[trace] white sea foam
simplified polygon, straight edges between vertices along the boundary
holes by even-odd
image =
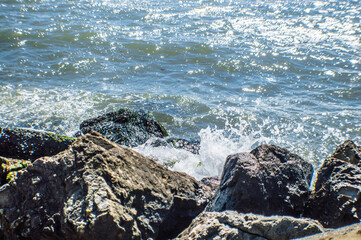
[[[269,143],[270,139],[259,134],[258,130],[250,133],[246,133],[245,128],[248,126],[238,126],[238,128],[232,127],[227,123],[225,129],[220,129],[208,127],[200,130],[198,134],[200,139],[200,149],[199,154],[194,154],[182,149],[177,149],[169,145],[165,146],[155,147],[150,144],[153,140],[141,146],[136,147],[135,150],[146,156],[151,158],[162,164],[168,165],[172,163],[171,169],[177,171],[185,172],[198,179],[211,176],[220,176],[222,172],[223,166],[227,156],[233,154],[243,152],[249,152],[253,147],[263,143]]]

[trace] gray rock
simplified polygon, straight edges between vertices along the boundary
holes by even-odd
[[[4,185],[0,189],[0,223],[5,239],[124,239],[163,239],[175,237],[205,208],[209,194],[198,181],[184,173],[174,172],[130,149],[122,147],[106,139],[97,133],[91,132],[75,141],[69,149],[51,157],[38,158],[33,164],[23,171],[19,172],[15,181]]]
[[[228,156],[222,174],[220,186],[212,201],[207,207],[207,211],[215,211],[234,210],[245,213],[253,213],[267,215],[286,215],[298,217],[302,214],[305,205],[309,195],[309,187],[313,171],[312,165],[308,163],[298,156],[274,145],[263,145],[258,147],[249,153],[241,153]]]
[[[210,188],[211,192],[213,193],[211,194],[215,194],[218,189],[220,184],[220,180],[219,177],[215,176],[213,177],[206,177],[200,180],[200,183]]]
[[[96,118],[91,119],[83,121],[80,126],[80,131],[83,135],[91,131],[95,131],[103,135],[108,139],[121,145],[132,147],[143,144],[152,137],[157,137],[162,138],[168,135],[165,129],[158,123],[148,114],[142,111],[132,111],[128,109],[120,109],[119,111],[108,113],[103,115]]]
[[[172,146],[178,149],[183,149],[190,152],[194,154],[199,154],[200,148],[200,141],[196,140],[190,140],[175,138],[171,138],[167,140],[167,142],[172,144]]]
[[[358,166],[361,167],[361,147],[356,145],[353,141],[349,140],[346,141],[337,147],[337,148],[331,157],[332,158],[338,159]]]
[[[357,222],[357,224],[348,225],[348,226],[340,228],[334,229],[326,229],[326,231],[325,232],[301,238],[298,239],[307,240],[354,240],[361,239],[361,224]]]
[[[246,239],[251,240],[259,240],[263,239],[278,240],[285,240],[297,238],[319,233],[324,231],[323,226],[316,221],[309,219],[300,219],[291,217],[279,216],[274,216],[266,217],[261,215],[249,214],[241,214],[234,211],[226,211],[224,212],[204,212],[197,217],[186,230],[179,234],[176,239],[181,240],[186,240],[190,239],[195,240],[222,239],[242,240]]]
[[[200,141],[194,140],[189,140],[177,138],[159,139],[161,138],[154,138],[145,144],[148,144],[155,148],[158,147],[167,147],[186,150],[194,154],[199,154],[200,146]]]
[[[51,156],[63,151],[68,148],[71,143],[75,141],[75,138],[59,135],[47,132],[38,131],[26,129],[17,129],[1,128],[0,126],[0,156],[8,158],[30,160],[34,160],[40,157],[47,156]]]
[[[347,141],[338,147],[333,155],[325,160],[318,173],[314,191],[311,195],[305,211],[305,215],[318,220],[326,227],[335,228],[348,225],[354,223],[360,222],[361,212],[361,168],[359,167],[360,163],[360,148],[350,141]]]

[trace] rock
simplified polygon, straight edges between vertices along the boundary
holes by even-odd
[[[311,236],[308,236],[303,238],[299,238],[299,239],[306,240],[321,240],[319,239],[326,240],[354,240],[361,239],[361,225],[359,222],[358,224],[354,224],[344,227],[336,229],[329,229],[327,230],[323,233],[316,234]]]
[[[347,141],[338,147],[333,155],[325,160],[318,172],[315,188],[309,200],[305,211],[305,215],[318,220],[326,227],[335,228],[348,225],[354,223],[360,222],[361,212],[361,168],[359,167],[360,161],[360,148],[350,141]]]
[[[234,210],[244,213],[253,213],[267,215],[286,215],[298,217],[302,214],[309,195],[309,187],[313,171],[312,165],[308,163],[298,156],[286,150],[273,145],[262,145],[248,153],[241,153],[228,156],[222,173],[221,182],[219,189],[211,202],[207,207],[207,211],[215,211]]]
[[[200,141],[194,140],[190,140],[175,138],[162,139],[158,138],[151,138],[150,140],[145,143],[145,145],[149,145],[155,148],[160,147],[164,147],[180,149],[185,150],[194,154],[199,154],[200,146]]]
[[[361,167],[361,147],[356,145],[355,143],[350,140],[348,140],[344,142],[344,143],[337,147],[337,148],[331,157],[332,158],[339,159],[344,161],[358,166]]]
[[[307,219],[300,219],[291,217],[277,216],[266,217],[261,215],[249,214],[243,214],[232,211],[226,211],[224,212],[204,212],[192,221],[191,225],[181,233],[180,233],[176,239],[181,240],[186,240],[190,239],[195,240],[220,239],[245,240],[259,240],[263,239],[276,240],[287,240],[306,236],[318,233],[324,231],[322,225],[315,220]]]
[[[15,181],[0,188],[0,221],[5,239],[112,239],[165,239],[177,236],[191,220],[203,210],[207,202],[208,193],[198,181],[184,173],[174,172],[130,149],[122,147],[106,139],[98,133],[92,132],[80,138],[67,150],[62,152],[55,156],[40,158],[25,170],[19,172]]]
[[[40,157],[47,156],[51,156],[56,154],[68,148],[68,146],[76,139],[69,137],[46,132],[24,129],[15,129],[1,128],[0,126],[0,156],[9,158],[18,159],[30,160],[32,161]]]
[[[190,152],[194,154],[199,154],[200,146],[200,141],[194,140],[190,140],[175,138],[171,138],[167,140],[167,141],[172,144],[172,146],[178,149],[183,149]]]
[[[30,161],[15,159],[0,157],[0,186],[1,186],[6,183],[13,181],[13,180],[17,174],[17,172],[22,170],[31,165]]]
[[[83,135],[91,131],[95,131],[103,135],[108,139],[121,145],[132,147],[143,144],[152,137],[157,137],[162,138],[168,135],[165,129],[158,123],[148,114],[142,111],[133,111],[126,109],[120,109],[119,111],[115,112],[108,113],[95,118],[83,121],[80,126],[80,130]]]
[[[215,176],[213,177],[206,177],[202,179],[201,179],[200,183],[207,186],[208,187],[209,187],[213,195],[215,193],[218,188],[220,184],[220,180],[219,177]]]

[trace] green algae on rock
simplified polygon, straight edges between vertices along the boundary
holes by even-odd
[[[70,137],[47,132],[18,128],[20,129],[0,128],[0,156],[9,158],[29,160],[32,161],[40,157],[47,156],[51,156],[56,154],[68,148],[69,145],[77,139]]]
[[[12,159],[8,158],[0,157],[0,186],[1,186],[6,183],[13,181],[17,174],[17,172],[26,168],[32,164],[31,162],[26,160]]]

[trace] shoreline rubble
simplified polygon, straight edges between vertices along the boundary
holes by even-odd
[[[198,181],[187,174],[173,171],[118,143],[131,147],[142,144],[152,137],[164,138],[168,136],[164,128],[147,113],[122,109],[84,122],[80,127],[81,131],[76,138],[25,129],[14,129],[0,128],[0,239],[212,239],[216,236],[226,239],[291,239],[305,237],[309,239],[340,233],[330,228],[353,226],[353,234],[361,234],[360,230],[356,231],[361,224],[361,147],[349,140],[339,145],[333,154],[326,159],[318,171],[314,189],[310,189],[313,167],[297,155],[275,145],[262,145],[247,153],[238,153],[227,157],[221,178],[212,177]],[[167,143],[197,154],[199,142],[171,138]]]

